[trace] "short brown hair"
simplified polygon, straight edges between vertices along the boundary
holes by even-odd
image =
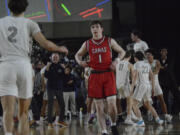
[[[102,27],[103,27],[102,22],[97,20],[95,21],[90,22],[90,27],[96,24],[98,24]]]

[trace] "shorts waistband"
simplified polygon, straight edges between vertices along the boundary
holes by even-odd
[[[111,72],[111,70],[109,69],[107,70],[101,70],[103,71],[95,70],[91,70],[91,74],[99,74],[107,72]]]

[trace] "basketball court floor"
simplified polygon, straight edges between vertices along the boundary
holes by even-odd
[[[99,129],[97,122],[93,122],[95,123],[92,125],[88,125],[86,121],[88,120],[81,120],[78,118],[74,119],[70,120],[72,121],[68,121],[69,125],[69,127],[65,128],[61,128],[57,126],[53,127],[55,128],[49,129],[46,125],[42,126],[39,126],[31,128],[30,133],[30,135],[101,135],[99,132],[100,127]],[[177,116],[173,118],[173,122],[170,124],[166,124],[166,123],[161,126],[158,125],[154,122],[146,122],[145,121],[146,125],[145,127],[140,127],[124,125],[123,123],[118,127],[119,133],[121,135],[180,135],[180,120]],[[4,135],[2,127],[0,129],[0,135]],[[110,135],[111,135],[110,130],[109,128],[109,131]],[[18,131],[15,131],[15,135],[17,135],[16,132]]]

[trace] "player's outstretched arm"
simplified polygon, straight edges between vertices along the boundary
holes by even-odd
[[[34,33],[33,37],[40,45],[41,46],[47,50],[50,51],[55,51],[65,53],[67,56],[68,52],[68,49],[64,46],[58,46],[52,42],[46,39],[42,33],[40,32],[39,32],[35,34]]]
[[[87,67],[88,65],[86,61],[82,61],[82,57],[87,53],[86,44],[86,42],[84,42],[80,49],[78,51],[75,56],[75,58],[78,64],[83,67]]]
[[[123,59],[124,55],[125,57],[125,52],[123,48],[113,39],[111,39],[111,48],[118,53],[119,53],[119,58],[122,59]]]

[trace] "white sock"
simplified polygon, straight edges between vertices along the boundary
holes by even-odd
[[[107,134],[107,130],[102,130],[102,134],[105,133]]]
[[[157,121],[161,118],[158,117],[156,117],[155,120]]]
[[[131,115],[127,115],[127,119],[131,119]]]
[[[112,123],[111,126],[116,126],[116,123]]]
[[[56,116],[55,122],[58,122],[59,120],[59,116]]]
[[[141,120],[139,121],[143,121],[143,118],[141,117],[137,119]]]
[[[43,121],[43,117],[41,115],[40,120],[41,121]]]
[[[6,135],[14,135],[12,133],[8,132],[6,133],[4,134]]]
[[[29,120],[32,121],[33,119],[33,115],[32,110],[29,110]]]

